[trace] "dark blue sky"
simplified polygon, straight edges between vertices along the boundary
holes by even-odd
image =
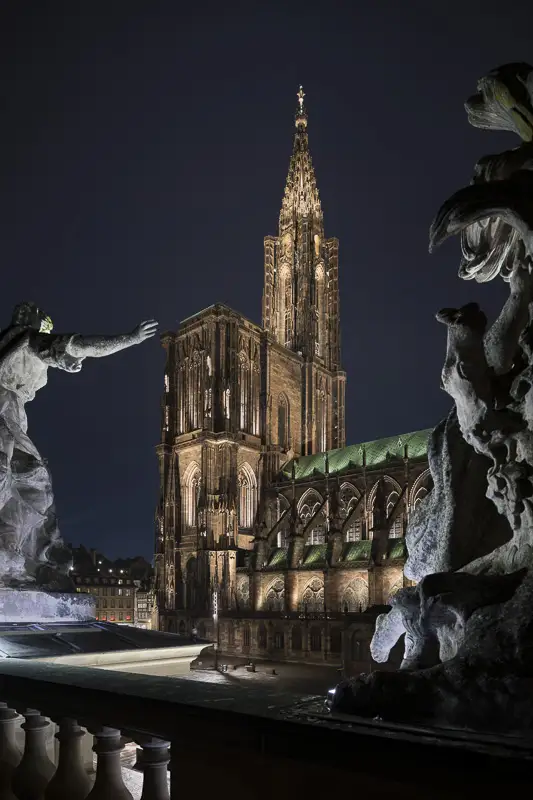
[[[434,257],[427,254],[427,228],[441,201],[468,181],[476,159],[511,144],[513,140],[468,128],[462,105],[481,74],[502,62],[533,59],[532,10],[519,0],[475,2],[372,2],[197,4],[198,12],[179,13],[179,2],[9,2],[2,4],[0,89],[2,98],[1,199],[2,326],[8,323],[14,303],[32,298],[52,316],[57,332],[112,333],[130,330],[142,319],[156,317],[164,330],[213,301],[225,302],[259,323],[263,274],[263,236],[275,233],[291,148],[297,87],[303,82],[309,114],[310,143],[325,215],[326,235],[339,237],[343,361],[348,374],[347,419],[349,443],[431,426],[445,413],[450,403],[438,386],[446,333],[433,319],[436,309],[476,299],[492,314],[504,296],[503,285],[477,286],[457,280],[458,242],[450,243]],[[51,372],[48,385],[28,408],[31,435],[52,468],[64,539],[100,548],[110,555],[151,555],[158,480],[154,448],[159,436],[159,399],[163,384],[164,355],[156,339],[109,359],[87,361],[80,375]]]

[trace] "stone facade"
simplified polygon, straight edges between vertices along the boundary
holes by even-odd
[[[403,583],[403,534],[409,512],[428,489],[427,431],[345,448],[345,373],[341,370],[337,239],[325,239],[322,211],[308,147],[307,116],[300,91],[294,143],[277,235],[266,237],[262,328],[222,304],[214,305],[183,321],[178,330],[162,336],[167,355],[162,412],[162,438],[159,447],[160,485],[155,554],[157,604],[160,628],[183,633],[197,627],[200,634],[216,638],[224,652],[234,655],[368,664],[369,644],[376,614]]]

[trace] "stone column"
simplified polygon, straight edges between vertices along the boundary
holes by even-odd
[[[141,800],[169,800],[168,764],[170,759],[169,742],[149,737],[136,737],[136,741],[141,745],[143,751],[137,764],[143,773],[143,787]]]
[[[127,800],[133,800],[132,795],[127,789],[123,782],[120,758],[120,754],[124,746],[121,739],[120,731],[112,728],[103,727],[94,731],[95,742],[94,749],[97,755],[97,767],[95,783],[88,797],[92,800]]]
[[[21,760],[22,755],[17,746],[16,741],[16,728],[19,718],[19,716],[15,710],[8,708],[6,703],[0,703],[0,798],[3,800],[16,800],[15,796],[11,790],[11,786],[14,772]]]
[[[47,736],[50,722],[35,709],[26,709],[23,713],[25,717],[25,721],[22,726],[26,734],[24,752],[23,756],[13,775],[12,789],[18,800],[42,800],[46,788],[55,772],[55,766],[48,756],[47,751]]]
[[[92,782],[87,773],[84,763],[82,747],[83,740],[86,735],[84,730],[73,719],[60,719],[59,724],[59,730],[56,737],[60,745],[57,769],[45,792],[45,800],[85,800],[92,788]]]

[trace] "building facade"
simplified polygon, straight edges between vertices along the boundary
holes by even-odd
[[[96,620],[148,628],[153,628],[154,604],[152,566],[141,557],[125,559],[110,560],[98,551],[81,546],[76,548],[70,547],[73,557],[72,579],[76,585],[76,592],[87,593],[94,595],[96,610]]]
[[[323,215],[309,149],[304,93],[299,89],[293,148],[279,220],[278,235],[265,237],[262,327],[223,305],[213,305],[183,321],[178,330],[161,336],[167,356],[164,380],[161,444],[157,447],[160,469],[160,499],[157,511],[155,561],[156,599],[160,629],[182,632],[198,627],[199,634],[216,638],[224,652],[236,655],[341,662],[346,643],[354,637],[353,653],[368,660],[368,644],[376,614],[403,580],[403,532],[410,511],[428,488],[427,431],[349,447],[345,446],[345,374],[341,368],[338,240],[325,237]]]

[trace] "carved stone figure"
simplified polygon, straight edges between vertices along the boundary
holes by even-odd
[[[39,587],[57,590],[68,590],[71,586],[69,579],[70,553],[61,540],[56,518],[50,474],[47,466],[27,433],[26,403],[34,399],[36,392],[46,385],[48,367],[55,367],[71,373],[80,372],[84,358],[107,356],[139,343],[155,335],[158,324],[153,321],[143,322],[130,334],[107,336],[56,335],[52,333],[52,321],[34,303],[24,302],[15,307],[11,325],[0,333],[0,587]]]
[[[375,661],[384,662],[400,637],[405,636],[404,659],[399,672],[367,674],[338,686],[332,707],[354,713],[514,732],[531,728],[533,717],[533,547],[533,68],[525,64],[510,64],[495,70],[478,82],[478,93],[465,104],[469,120],[474,127],[514,131],[523,141],[516,149],[482,159],[475,167],[472,184],[458,191],[442,206],[430,229],[430,250],[453,234],[461,234],[462,256],[459,276],[482,283],[500,277],[509,284],[509,295],[496,322],[487,330],[487,319],[477,304],[439,311],[437,319],[447,327],[447,348],[441,383],[456,403],[452,414],[436,428],[430,440],[429,457],[434,487],[411,516],[406,536],[408,556],[404,574],[419,585],[396,592],[390,613],[379,616],[371,648]]]

